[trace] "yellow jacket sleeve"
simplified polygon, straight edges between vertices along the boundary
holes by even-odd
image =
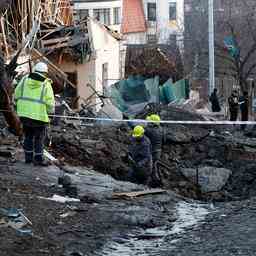
[[[21,89],[22,85],[25,81],[25,79],[29,76],[25,75],[19,82],[15,89],[14,96],[14,98],[15,104],[20,96],[21,98]]]
[[[21,79],[21,80],[18,84],[15,89],[14,96],[14,97],[15,103],[20,96],[21,98],[21,86],[23,82],[24,79]]]
[[[46,104],[48,114],[49,113],[54,113],[55,103],[54,95],[53,90],[51,85],[51,81],[49,79],[46,84],[46,88],[45,93],[44,100]]]

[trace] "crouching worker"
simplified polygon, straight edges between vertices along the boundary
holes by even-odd
[[[51,85],[52,81],[47,78],[48,70],[48,66],[44,63],[41,62],[36,64],[34,68],[32,73],[27,76],[23,77],[18,85],[15,90],[15,98],[17,113],[20,118],[23,125],[23,129],[25,137],[24,143],[25,161],[28,164],[33,162],[36,165],[43,166],[47,166],[47,162],[44,161],[43,153],[46,130],[49,120],[48,114],[53,112],[55,103],[54,98],[53,90]]]
[[[129,176],[130,181],[143,184],[146,185],[149,183],[152,171],[152,161],[151,148],[151,144],[149,140],[144,134],[144,129],[143,127],[139,125],[134,127],[131,140],[129,147],[129,160],[131,167],[130,171]]]

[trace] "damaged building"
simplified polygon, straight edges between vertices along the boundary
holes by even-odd
[[[55,93],[61,93],[65,89],[64,96],[72,99],[72,107],[78,108],[83,101],[90,98],[91,104],[98,109],[97,102],[97,97],[91,97],[96,90],[98,94],[102,94],[110,83],[111,79],[115,81],[120,79],[120,35],[104,25],[99,23],[96,19],[90,18],[79,21],[74,21],[73,12],[71,1],[61,1],[57,3],[50,1],[44,2],[24,0],[25,1],[14,1],[1,20],[1,47],[7,61],[12,58],[14,52],[22,49],[17,62],[21,64],[17,70],[21,75],[31,71],[32,64],[41,60],[47,63],[50,70],[50,77],[53,81],[53,85]]]
[[[65,96],[70,97],[70,96],[79,103],[82,103],[96,91],[102,95],[107,88],[111,79],[118,80],[120,79],[120,74],[119,63],[120,57],[119,53],[120,43],[120,37],[115,33],[105,27],[105,26],[93,19],[89,18],[72,27],[66,27],[55,30],[49,35],[43,35],[39,41],[41,46],[40,51],[46,55],[49,60],[61,70],[67,74],[67,78],[73,86],[69,86]],[[97,98],[94,98],[92,104],[96,105]]]

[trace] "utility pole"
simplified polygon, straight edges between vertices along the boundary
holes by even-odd
[[[208,20],[209,26],[209,96],[215,87],[215,60],[214,55],[215,57],[214,50],[214,11],[213,0],[208,0],[208,12],[209,22]]]

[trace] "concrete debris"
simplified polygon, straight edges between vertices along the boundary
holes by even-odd
[[[44,150],[44,156],[49,160],[52,162],[56,162],[59,161],[48,152],[49,151]]]
[[[80,199],[74,198],[65,197],[57,195],[54,195],[50,198],[39,197],[39,199],[49,200],[61,203],[74,202],[80,202]]]
[[[121,111],[116,107],[113,104],[109,99],[105,99],[104,101],[104,105],[100,110],[97,115],[97,117],[101,118],[114,119],[122,120],[123,119],[123,115]],[[100,121],[98,122],[101,124],[110,125],[114,125],[113,124],[112,122]]]
[[[199,185],[202,192],[202,193],[217,192],[221,190],[226,184],[228,180],[232,173],[232,171],[224,168],[218,168],[210,166],[206,166],[197,169],[187,168],[181,169],[181,172],[195,184]]]
[[[68,212],[60,215],[61,219],[62,218],[72,217],[76,215],[76,212],[72,211],[70,211]]]

